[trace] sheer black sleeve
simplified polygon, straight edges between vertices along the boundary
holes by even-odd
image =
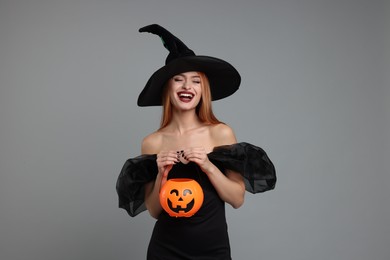
[[[244,178],[246,190],[252,193],[256,193],[263,192],[274,189],[276,182],[276,177],[275,168],[265,151],[261,148],[248,143],[243,142],[236,144],[216,147],[208,156],[211,161],[219,162],[223,167],[240,173]]]
[[[142,155],[135,158],[128,159],[125,163],[121,171],[117,180],[116,187],[117,192],[119,200],[119,207],[125,209],[129,215],[133,217],[137,215],[146,209],[144,201],[145,197],[145,184],[156,179],[157,173],[156,155]]]

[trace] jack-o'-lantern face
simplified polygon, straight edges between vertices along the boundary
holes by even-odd
[[[190,217],[196,213],[202,205],[204,197],[202,188],[200,186],[195,180],[183,178],[179,178],[177,179],[171,179],[167,181],[161,189],[160,194],[160,203],[163,208],[170,216],[175,217]]]

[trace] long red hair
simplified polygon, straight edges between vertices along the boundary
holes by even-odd
[[[212,110],[212,98],[210,88],[210,84],[208,79],[204,72],[197,72],[200,78],[201,82],[201,98],[196,108],[196,113],[198,117],[202,123],[210,124],[217,124],[222,123],[217,119]],[[169,89],[168,86],[168,82],[164,87],[162,101],[163,106],[163,110],[161,119],[160,128],[161,129],[167,126],[171,122],[172,118],[172,106],[169,94],[168,93]]]

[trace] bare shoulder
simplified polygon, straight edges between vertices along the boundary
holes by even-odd
[[[142,140],[141,149],[142,154],[156,154],[158,153],[161,146],[162,141],[162,137],[160,133],[159,132],[155,132],[153,133],[148,135]]]
[[[225,124],[221,123],[211,127],[210,130],[211,136],[214,141],[216,146],[223,145],[233,144],[237,142],[235,134],[232,128]]]

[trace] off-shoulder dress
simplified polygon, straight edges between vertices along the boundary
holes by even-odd
[[[200,210],[191,217],[170,217],[164,210],[159,216],[155,224],[148,248],[147,259],[167,259],[172,260],[179,259],[226,260],[231,259],[228,233],[225,215],[225,203],[221,200],[206,174],[201,171],[199,166],[191,162],[187,164],[179,163],[174,165],[168,176],[168,179],[179,178],[190,178],[196,180],[203,189],[204,200]],[[248,143],[242,142],[235,144],[215,147],[213,151],[208,154],[209,159],[223,172],[227,169],[240,173],[243,177],[247,191],[253,193],[263,192],[274,189],[276,181],[275,167],[263,149]],[[145,197],[145,184],[156,179],[157,173],[156,154],[151,155],[141,155],[126,161],[119,175],[116,185],[119,201],[119,207],[125,209],[130,216],[134,217],[146,209],[144,201]]]

